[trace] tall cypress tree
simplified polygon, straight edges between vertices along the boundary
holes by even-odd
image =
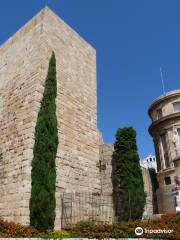
[[[144,186],[142,174],[137,150],[136,139],[136,134],[135,130],[131,127],[125,128],[119,128],[116,133],[116,141],[114,146],[113,159],[113,175],[114,197],[115,202],[117,219],[120,221],[126,221],[130,219],[139,219],[142,217],[145,201],[146,196],[144,190]]]
[[[56,199],[55,201],[56,177],[56,167],[55,162],[58,143],[58,133],[57,128],[56,107],[55,100],[57,93],[56,68],[56,61],[54,52],[53,52],[49,62],[48,74],[47,75],[43,97],[41,102],[41,106],[38,115],[37,122],[35,130],[35,142],[33,150],[32,170],[31,174],[32,180],[32,184],[30,204],[30,224],[40,230],[53,229],[54,227]]]

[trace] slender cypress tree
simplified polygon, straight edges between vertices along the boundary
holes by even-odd
[[[58,143],[58,133],[57,128],[56,107],[55,100],[57,93],[56,68],[56,61],[54,52],[53,52],[49,62],[48,74],[47,75],[43,97],[41,102],[41,106],[38,115],[37,122],[35,130],[35,142],[34,146],[33,151],[34,156],[32,162],[32,170],[31,174],[32,180],[32,184],[30,204],[30,224],[40,230],[54,229],[55,212],[56,200],[55,202],[56,167],[55,162]]]
[[[125,128],[119,128],[116,133],[116,141],[114,146],[113,159],[113,176],[114,196],[116,211],[117,219],[120,221],[126,221],[130,219],[139,219],[142,217],[145,201],[146,196],[144,190],[144,186],[142,174],[137,150],[136,139],[136,134],[135,130],[131,127]]]

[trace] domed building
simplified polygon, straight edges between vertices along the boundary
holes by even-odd
[[[153,139],[155,148],[157,165],[157,173],[158,187],[157,191],[158,213],[166,213],[175,212],[177,209],[177,197],[173,196],[172,189],[175,189],[179,183],[178,181],[177,170],[179,162],[180,156],[180,89],[173,91],[169,92],[161,96],[154,100],[150,107],[148,111],[149,115],[152,119],[152,123],[149,128],[149,132]]]

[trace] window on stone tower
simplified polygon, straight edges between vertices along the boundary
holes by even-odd
[[[176,102],[173,103],[174,112],[177,113],[175,112],[180,112],[180,101]]]
[[[168,175],[168,177],[165,177],[164,180],[166,185],[170,185],[171,183],[171,179]]]
[[[165,166],[165,168],[169,167],[170,164],[169,163],[168,149],[167,138],[166,137],[166,133],[165,133],[161,135],[161,142],[162,154]]]
[[[161,108],[156,110],[157,115],[157,119],[159,119],[163,116],[162,113],[162,109]]]

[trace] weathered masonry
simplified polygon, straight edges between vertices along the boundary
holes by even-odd
[[[56,225],[58,225],[60,218],[59,214],[60,194],[63,190],[74,191],[81,189],[81,191],[100,191],[100,183],[99,170],[97,166],[99,159],[99,135],[96,124],[96,51],[87,43],[74,31],[50,10],[46,7],[36,16],[22,28],[11,38],[0,47],[0,119],[0,154],[1,158],[0,165],[0,181],[1,186],[0,191],[0,215],[5,217],[5,219],[23,223],[29,223],[29,202],[31,187],[31,163],[33,156],[34,133],[37,117],[44,88],[44,84],[47,72],[49,59],[53,50],[55,51],[57,60],[57,76],[58,84],[57,107],[59,143],[56,162],[57,166],[57,202]]]
[[[75,192],[91,193],[97,195],[107,194],[110,204],[106,207],[112,221],[113,217],[112,193],[111,172],[111,153],[114,148],[110,145],[104,145],[97,128],[97,109],[96,86],[96,51],[72,29],[62,20],[46,7],[36,15],[36,16],[0,47],[0,216],[9,221],[18,222],[24,224],[29,224],[29,203],[31,191],[31,164],[33,157],[34,135],[36,122],[41,100],[43,95],[45,79],[47,74],[49,59],[53,50],[56,54],[57,66],[57,84],[58,88],[56,101],[57,109],[59,144],[57,152],[56,165],[57,172],[56,193],[56,219],[55,224],[56,228],[61,228],[61,195],[70,193],[74,196]],[[99,166],[105,165],[104,169]]]

